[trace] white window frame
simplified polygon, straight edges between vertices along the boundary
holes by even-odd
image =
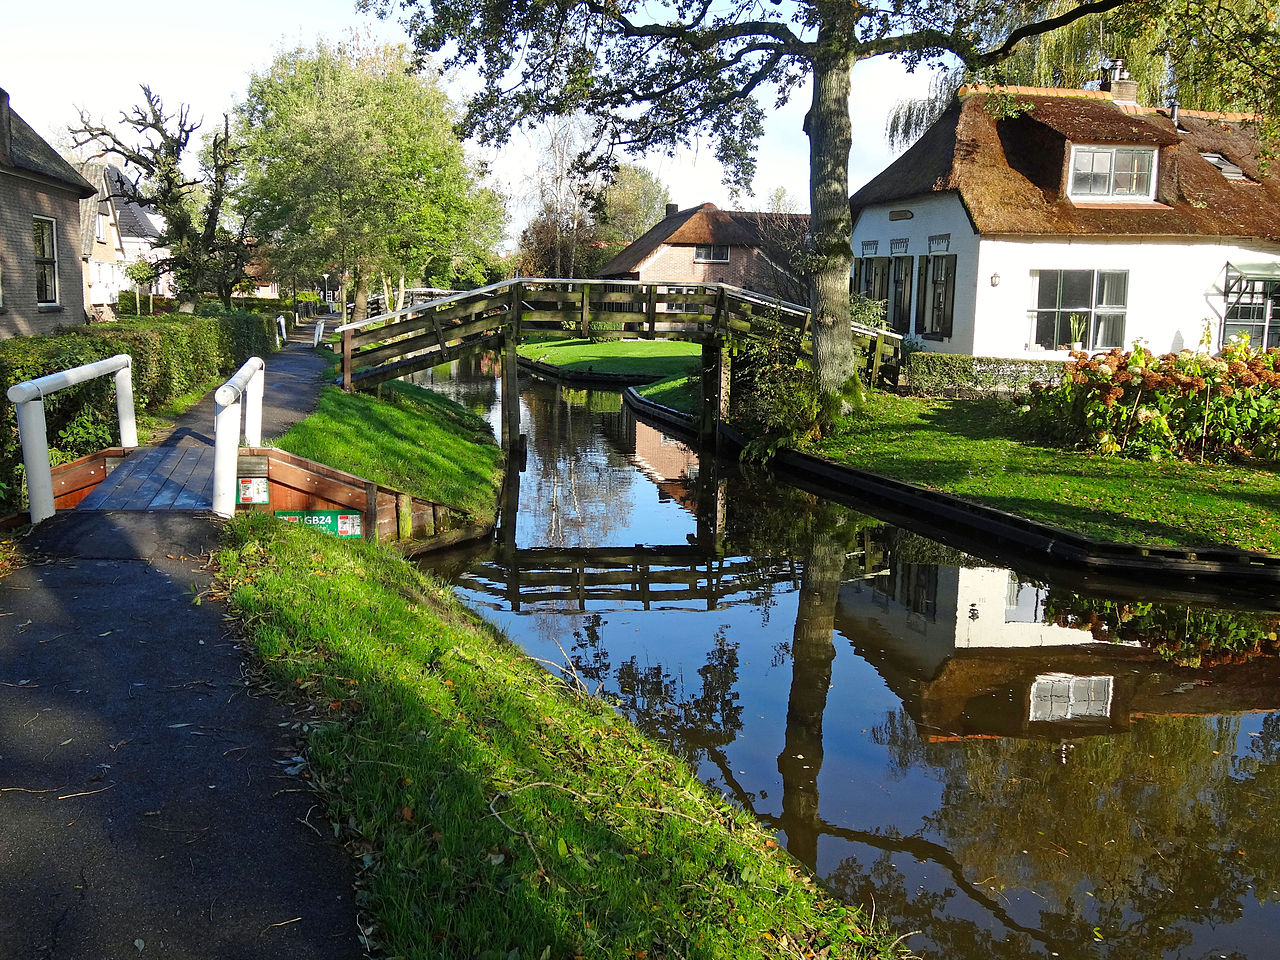
[[[95,239],[99,242],[106,242],[108,234],[108,218],[105,213],[99,212],[96,217],[95,232]]]
[[[1107,350],[1117,347],[1123,348],[1128,332],[1128,302],[1131,286],[1131,271],[1126,269],[1086,268],[1050,268],[1031,270],[1029,275],[1032,302],[1028,310],[1030,329],[1029,343],[1038,344],[1038,316],[1042,311],[1057,314],[1079,314],[1086,319],[1086,335],[1082,342],[1083,349],[1087,352]],[[1087,273],[1091,274],[1090,300],[1092,306],[1061,306],[1062,273]],[[1100,277],[1103,273],[1125,274],[1125,304],[1099,303]],[[1043,274],[1058,274],[1059,301],[1057,306],[1040,308],[1038,304],[1039,278]],[[1122,332],[1118,343],[1098,342],[1099,316],[1120,315]],[[1056,350],[1061,344],[1041,345],[1045,350]]]
[[[730,259],[729,244],[696,244],[694,254],[694,261],[706,263],[728,263]],[[717,257],[716,253],[721,250],[725,253],[722,257]],[[707,251],[704,255],[703,251]]]
[[[57,224],[56,219],[35,215],[33,219],[33,248],[34,246],[34,223],[42,221],[49,225],[52,254],[53,300],[40,300],[38,296],[38,285],[36,290],[37,296],[37,306],[44,307],[60,306],[60,279],[59,274]],[[35,255],[38,251],[33,250],[33,263],[37,268],[37,274],[40,263],[49,262],[49,258],[39,257]]]
[[[1036,677],[1030,688],[1028,719],[1033,722],[1060,722],[1085,718],[1098,719],[1109,719],[1112,711],[1114,678],[1108,675],[1081,676],[1062,673],[1048,673]],[[1093,696],[1097,687],[1102,687],[1105,697]]]
[[[1152,146],[1129,144],[1106,145],[1096,144],[1072,144],[1067,183],[1068,197],[1074,201],[1093,203],[1155,202],[1158,173],[1158,149]],[[1139,152],[1149,155],[1151,164],[1147,194],[1115,194],[1116,157],[1118,152]],[[1109,191],[1105,194],[1076,193],[1074,186],[1078,156],[1084,153],[1109,153],[1111,158]]]

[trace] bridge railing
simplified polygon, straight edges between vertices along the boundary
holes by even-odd
[[[31,522],[35,524],[54,515],[55,507],[43,398],[60,390],[103,376],[114,375],[121,442],[121,446],[127,448],[136,447],[138,443],[131,373],[132,358],[128,355],[120,354],[109,358],[12,385],[7,392],[8,399],[16,404],[18,426],[25,468]]]
[[[264,393],[264,361],[258,357],[250,357],[230,379],[215,391],[215,442],[212,505],[213,511],[220,516],[230,518],[234,513],[237,499],[236,492],[237,469],[243,411],[243,435],[247,446],[256,447],[261,446],[262,404]]]

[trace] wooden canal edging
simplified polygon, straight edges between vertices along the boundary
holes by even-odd
[[[1275,604],[1280,586],[1280,556],[1224,547],[1195,548],[1132,544],[1098,540],[946,493],[784,448],[772,463],[784,478],[804,488],[857,509],[875,508],[875,512],[893,523],[946,540],[962,550],[984,557],[998,556],[1003,563],[1030,563],[1038,572],[1107,577],[1133,584],[1160,578],[1163,584],[1181,583],[1185,598],[1203,600],[1228,590],[1233,596],[1265,594]],[[631,409],[662,428],[691,441],[698,436],[690,416],[648,400],[629,388],[623,398]],[[726,440],[740,449],[746,439],[730,428],[725,428]]]

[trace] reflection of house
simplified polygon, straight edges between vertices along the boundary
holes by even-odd
[[[80,200],[94,196],[96,191],[85,179],[10,108],[8,93],[0,89],[0,336],[29,335],[51,332],[58,325],[80,324],[84,318],[84,297],[81,266]]]
[[[686,444],[637,419],[627,408],[623,407],[616,416],[607,417],[602,425],[606,433],[623,453],[629,456],[645,476],[655,484],[661,501],[673,500],[693,513],[697,513],[698,495],[699,458],[697,452]]]
[[[1093,644],[1089,632],[1041,622],[1046,588],[1022,584],[1007,570],[895,563],[888,574],[871,581],[850,581],[841,588],[836,615],[836,628],[877,671],[903,703],[924,738],[932,741],[989,736],[1068,738],[1127,728],[1136,716],[1153,714],[1216,714],[1280,708],[1280,660],[1269,658],[1213,669],[1212,683],[1200,685],[1198,672],[1175,668],[1144,648],[1119,644]]]
[[[1126,346],[1145,337],[1156,354],[1197,345],[1207,316],[1215,339],[1247,332],[1255,344],[1280,344],[1280,174],[1260,168],[1258,136],[1242,115],[1163,110],[1136,105],[1136,85],[1118,70],[1104,91],[965,87],[943,116],[905,153],[851,197],[856,287],[886,303],[892,328],[930,340],[930,349],[987,356],[1041,356],[1078,340],[1087,351]]]
[[[85,308],[92,314],[102,315],[109,312],[118,299],[119,292],[126,284],[124,273],[126,263],[111,179],[108,174],[108,165],[96,162],[89,162],[78,165],[80,173],[97,191],[96,196],[81,199],[81,257],[83,264]]]
[[[789,251],[801,244],[808,224],[808,215],[726,211],[709,203],[679,211],[674,203],[667,205],[665,218],[606,263],[598,275],[604,278],[678,283],[725,283],[794,301],[804,299],[806,290],[794,274]]]

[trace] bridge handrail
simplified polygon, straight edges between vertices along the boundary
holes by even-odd
[[[215,442],[212,504],[213,512],[225,518],[230,518],[234,513],[236,502],[236,482],[238,451],[240,446],[242,413],[243,408],[243,433],[247,446],[261,446],[262,403],[265,385],[263,360],[257,356],[249,358],[233,376],[215,391]]]
[[[122,448],[136,447],[138,443],[131,373],[132,358],[124,353],[112,357],[12,385],[6,395],[17,407],[17,419],[26,473],[30,517],[33,525],[54,515],[55,509],[43,398],[57,391],[103,376],[114,375]]]

